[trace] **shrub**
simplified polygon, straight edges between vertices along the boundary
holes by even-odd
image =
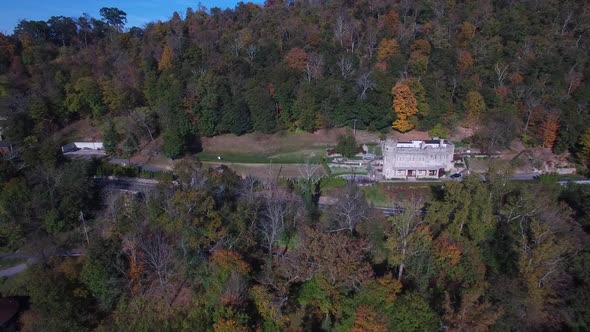
[[[336,148],[336,152],[343,155],[344,156],[349,158],[353,156],[357,153],[358,147],[356,140],[353,135],[349,134],[341,136],[338,138],[338,142]]]

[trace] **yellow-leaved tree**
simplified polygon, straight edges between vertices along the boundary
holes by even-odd
[[[398,42],[394,39],[389,39],[383,38],[379,44],[377,52],[377,61],[376,68],[382,71],[387,70],[387,61],[392,57],[400,53],[400,46]]]
[[[173,50],[168,46],[164,47],[164,48],[160,58],[160,60],[158,64],[158,69],[159,71],[163,71],[172,68],[174,55],[173,54]]]
[[[401,132],[406,132],[414,128],[414,123],[410,120],[418,111],[418,105],[414,94],[408,85],[406,81],[399,82],[392,88],[393,100],[393,109],[397,116],[397,119],[392,123],[392,128]]]
[[[477,91],[470,91],[466,94],[465,99],[463,104],[467,113],[467,120],[470,125],[475,124],[479,119],[481,114],[485,108],[485,104],[483,96]]]

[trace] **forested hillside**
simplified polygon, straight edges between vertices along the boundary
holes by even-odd
[[[269,1],[262,5],[240,3],[234,10],[187,9],[183,18],[176,12],[169,21],[152,23],[142,28],[124,28],[126,13],[114,8],[104,8],[101,20],[84,15],[77,18],[57,17],[44,21],[22,21],[11,36],[0,36],[1,114],[8,114],[14,123],[10,137],[18,142],[29,136],[41,137],[78,118],[91,116],[104,124],[108,138],[124,145],[118,147],[128,152],[136,149],[138,139],[162,136],[167,156],[180,156],[190,145],[192,135],[210,136],[226,133],[242,134],[250,131],[307,130],[330,127],[352,126],[354,119],[358,128],[383,131],[392,128],[402,131],[418,128],[442,136],[459,125],[477,128],[481,122],[480,143],[484,149],[497,149],[519,135],[528,144],[555,148],[555,152],[580,151],[579,140],[589,124],[588,103],[590,95],[588,56],[590,20],[590,7],[583,1],[484,1],[480,2],[430,1],[399,1],[393,3],[378,1],[281,2]],[[115,118],[134,125],[111,125],[107,120]]]
[[[384,132],[420,129],[442,138],[461,125],[476,133],[471,142],[492,153],[519,138],[526,145],[571,152],[571,160],[587,165],[590,157],[589,64],[590,5],[583,1],[366,1],[268,1],[264,5],[240,4],[233,10],[199,8],[141,28],[125,26],[127,13],[115,8],[102,8],[100,17],[53,17],[47,21],[21,21],[12,35],[0,35],[0,121],[6,146],[0,153],[0,276],[9,265],[4,255],[15,250],[30,266],[21,274],[0,278],[0,297],[17,296],[26,303],[17,321],[22,331],[380,331],[590,331],[590,257],[588,231],[590,227],[590,185],[557,185],[555,175],[532,181],[512,181],[510,165],[491,162],[485,175],[464,176],[463,181],[390,183],[361,187],[340,178],[319,176],[320,165],[297,164],[300,177],[263,179],[239,176],[226,166],[208,167],[187,153],[198,147],[200,137],[230,133],[304,131],[346,126]],[[149,174],[160,181],[142,182],[141,190],[113,187],[100,175],[136,176],[140,170],[95,160],[66,160],[59,150],[67,128],[86,121],[100,127],[105,148],[110,155],[130,157],[143,142],[156,142],[167,156],[178,158],[172,173]],[[396,215],[387,216],[368,199],[379,189]],[[351,153],[357,144],[351,135]]]

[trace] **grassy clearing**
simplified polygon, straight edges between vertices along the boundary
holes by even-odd
[[[368,153],[370,153],[374,154],[379,157],[383,156],[382,155],[382,147],[380,144],[376,144],[372,144],[371,145],[367,144],[368,149]]]
[[[363,167],[352,168],[350,167],[331,167],[332,175],[354,174],[361,175],[366,175],[369,173],[368,172],[367,168]]]
[[[375,206],[383,207],[391,205],[390,199],[384,191],[382,186],[376,185],[372,186],[363,188],[368,202],[373,204]]]
[[[238,136],[230,134],[202,138],[204,151],[196,155],[203,161],[218,161],[217,156],[222,157],[221,161],[237,163],[264,163],[297,164],[309,159],[315,163],[320,163],[322,158],[326,156],[326,149],[335,147],[341,134],[346,132],[345,128],[326,130],[320,130],[313,133],[300,132],[292,133],[286,132],[273,134],[251,133]],[[377,134],[357,130],[357,142],[362,143],[370,143],[377,139]]]
[[[206,150],[196,155],[202,161],[210,161],[214,162],[219,161],[218,156],[221,157],[222,162],[242,163],[265,164],[273,163],[274,164],[301,164],[308,160],[313,163],[320,163],[325,154],[325,148],[318,148],[296,149],[297,148],[291,150],[275,151],[269,153],[259,152],[243,152],[221,151],[208,151]]]

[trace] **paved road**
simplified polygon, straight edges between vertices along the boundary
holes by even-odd
[[[37,260],[29,254],[17,252],[15,253],[7,254],[0,256],[0,260],[5,259],[27,259],[27,261],[22,263],[17,264],[17,265],[0,270],[0,277],[9,277],[20,273],[27,269],[30,265],[34,264]]]
[[[146,192],[154,189],[158,186],[159,182],[156,180],[141,179],[131,178],[123,178],[101,177],[96,177],[94,180],[98,187],[104,190],[114,190],[139,193],[140,192]]]
[[[9,277],[20,273],[27,269],[30,263],[27,260],[27,262],[19,264],[15,266],[1,270],[0,271],[0,278],[3,277]]]

